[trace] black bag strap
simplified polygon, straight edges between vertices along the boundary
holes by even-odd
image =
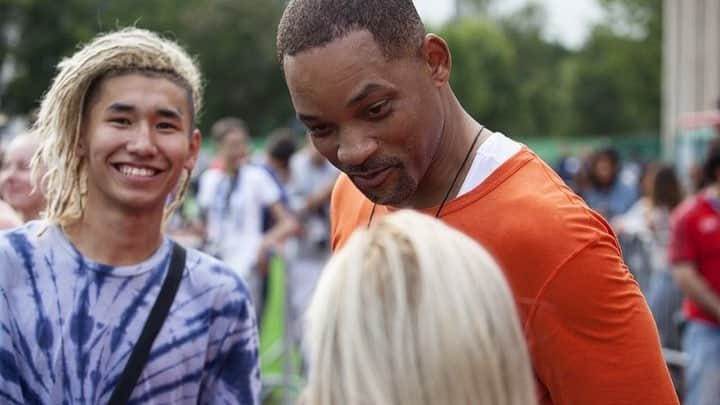
[[[162,285],[161,290],[149,314],[139,338],[122,373],[107,405],[126,405],[139,378],[147,362],[153,343],[166,319],[182,278],[186,254],[185,249],[173,241],[173,250],[168,272]]]

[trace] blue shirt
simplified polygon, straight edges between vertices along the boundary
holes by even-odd
[[[582,197],[591,208],[599,213],[608,220],[612,220],[615,216],[623,214],[628,211],[633,204],[637,201],[639,197],[637,189],[626,184],[618,179],[614,182],[612,186],[607,189],[602,190],[594,187],[582,193]]]
[[[0,235],[0,402],[6,404],[91,404],[107,402],[135,344],[158,294],[169,265],[172,242],[166,238],[159,249],[148,259],[137,265],[116,267],[93,262],[78,252],[57,226],[50,227],[42,237],[36,236],[42,223],[33,222]],[[183,278],[167,319],[155,341],[148,361],[131,396],[130,404],[252,404],[259,403],[260,385],[257,330],[248,291],[242,280],[224,264],[195,250],[188,250]]]

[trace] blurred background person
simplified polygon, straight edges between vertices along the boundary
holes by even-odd
[[[19,215],[22,222],[27,222],[39,218],[41,212],[44,208],[46,200],[39,187],[39,181],[44,172],[37,173],[37,182],[32,180],[31,171],[31,162],[39,144],[38,140],[30,133],[24,133],[15,137],[8,145],[0,170],[0,198],[12,207]]]
[[[6,203],[0,200],[0,231],[15,228],[22,225],[22,221],[15,211]]]
[[[2,196],[0,194],[0,231],[7,229],[11,229],[22,225],[22,221],[17,213],[13,210],[11,206],[6,203],[2,200]],[[0,168],[2,168],[4,155],[4,149],[2,143],[0,143]]]
[[[674,170],[671,166],[663,165],[655,173],[650,200],[651,206],[646,215],[648,231],[644,236],[643,240],[647,243],[652,271],[649,288],[646,297],[659,329],[660,337],[664,347],[679,350],[681,345],[677,317],[680,310],[683,296],[682,292],[672,278],[671,267],[668,258],[668,252],[670,240],[670,224],[671,212],[683,201],[683,194],[680,183]]]
[[[420,213],[402,210],[378,219],[366,230],[360,228],[328,263],[308,312],[308,336],[311,352],[310,379],[302,400],[304,404],[315,405],[343,404],[348,405],[371,404],[420,405],[510,404],[523,405],[536,403],[529,357],[510,290],[496,263],[485,250],[468,237],[435,219]]]
[[[225,261],[247,281],[253,294],[258,315],[262,314],[262,300],[261,296],[262,280],[266,272],[269,256],[280,249],[283,243],[297,228],[296,223],[282,201],[283,191],[265,168],[246,162],[250,151],[249,138],[246,127],[235,124],[242,121],[235,119],[225,119],[228,125],[222,126],[216,137],[219,146],[218,155],[222,160],[222,171],[219,178],[212,181],[201,181],[199,195],[212,195],[211,200],[207,209],[207,242],[206,251]],[[263,230],[263,209],[269,210],[273,223],[271,229]],[[211,187],[212,192],[207,191],[204,187]],[[202,177],[209,176],[207,171]]]
[[[613,218],[611,225],[623,247],[623,256],[628,266],[639,285],[643,294],[647,294],[651,276],[651,259],[652,252],[648,242],[652,240],[652,235],[649,222],[653,208],[652,197],[655,177],[658,170],[658,164],[654,162],[648,162],[642,167],[639,184],[640,197],[626,212]]]
[[[598,212],[610,222],[618,215],[624,214],[635,202],[638,198],[636,185],[626,183],[620,179],[620,158],[618,152],[614,148],[608,147],[595,152],[590,160],[588,177],[589,183],[581,193],[583,198],[592,209]]]
[[[582,160],[571,152],[570,148],[563,144],[559,145],[559,156],[553,168],[560,177],[568,186],[574,190],[577,188],[575,180],[582,167]]]
[[[688,363],[686,369],[686,394],[684,404],[691,405],[719,404],[720,398],[720,182],[720,138],[716,138],[709,147],[704,166],[704,172],[708,185],[678,207],[672,214],[671,229],[670,258],[674,268],[672,273],[676,282],[685,295],[684,310],[687,321],[684,331],[682,346],[688,355]]]
[[[638,249],[634,252],[626,252],[626,256],[633,255],[640,260],[633,260],[628,256],[628,262],[636,266],[630,268],[638,279],[656,323],[662,345],[665,349],[681,350],[681,340],[679,322],[681,318],[681,306],[683,293],[673,279],[668,254],[670,239],[670,220],[672,211],[680,204],[683,198],[683,193],[681,185],[673,167],[662,164],[650,163],[645,165],[644,172],[641,180],[643,195],[626,214],[616,218],[613,226],[622,239],[633,238]],[[682,372],[676,367],[670,367],[671,375],[677,390],[682,390]]]
[[[209,162],[207,166],[200,175],[198,179],[198,191],[196,197],[196,201],[202,217],[205,221],[208,212],[216,196],[217,187],[224,175],[226,162],[227,159],[236,159],[239,161],[247,161],[250,154],[250,149],[247,140],[243,141],[240,147],[235,148],[238,155],[237,157],[228,157],[226,153],[222,153],[225,136],[228,132],[236,131],[243,133],[246,139],[248,134],[248,129],[244,121],[235,117],[225,117],[215,122],[211,128],[211,136],[215,151],[215,155],[209,158]]]
[[[292,172],[290,163],[298,148],[294,135],[290,129],[286,128],[280,128],[270,133],[267,139],[266,148],[266,155],[265,164],[267,168],[279,183],[285,187],[290,185],[292,178]]]
[[[298,235],[288,241],[285,255],[288,266],[289,331],[293,343],[300,345],[303,364],[307,367],[308,355],[307,348],[303,339],[303,317],[323,268],[331,254],[329,209],[330,197],[338,172],[314,147],[311,142],[307,142],[304,148],[296,153],[297,143],[294,134],[287,128],[272,133],[268,141],[268,165],[286,190],[289,207],[300,223]]]

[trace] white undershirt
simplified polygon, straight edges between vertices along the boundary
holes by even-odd
[[[490,135],[488,139],[479,146],[472,164],[458,194],[458,197],[463,195],[469,192],[486,180],[494,171],[518,152],[521,150],[521,144],[512,140],[501,133],[496,132]]]

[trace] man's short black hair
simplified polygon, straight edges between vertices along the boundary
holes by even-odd
[[[286,55],[293,56],[305,50],[325,45],[354,31],[365,30],[369,31],[387,58],[392,58],[409,55],[420,48],[425,32],[422,22],[411,0],[291,0],[287,6],[279,23],[277,39],[277,55],[281,65]]]

